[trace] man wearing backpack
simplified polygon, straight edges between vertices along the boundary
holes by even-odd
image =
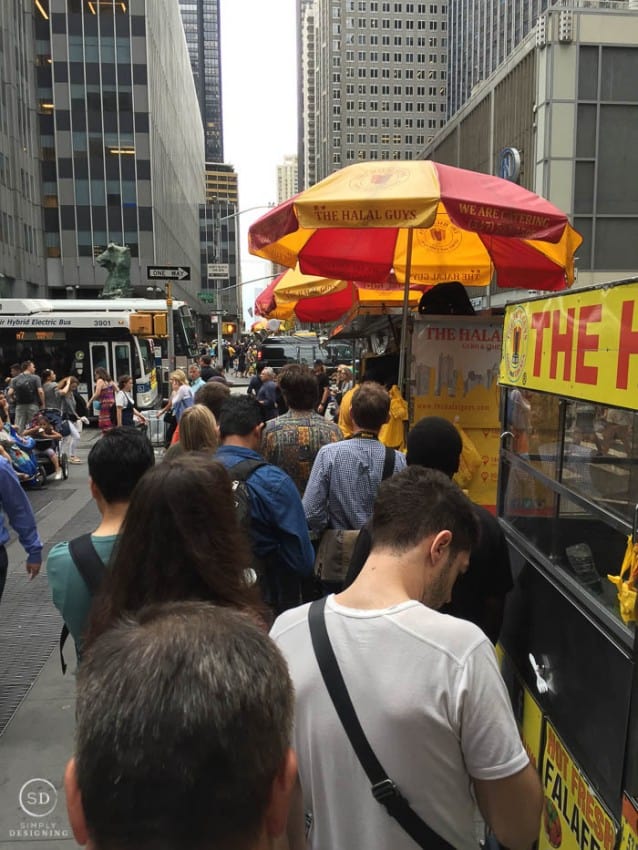
[[[35,373],[35,364],[31,361],[26,361],[21,364],[21,373],[12,380],[8,391],[9,399],[15,401],[15,426],[17,431],[21,433],[27,425],[45,404],[45,400],[40,378]]]
[[[116,427],[107,432],[93,444],[88,456],[89,487],[101,515],[101,522],[93,533],[54,546],[48,556],[47,573],[53,600],[74,640],[79,655],[93,597],[101,581],[125,517],[132,492],[137,482],[154,463],[154,453],[150,443],[144,434],[130,427]]]
[[[291,478],[281,469],[266,462],[260,454],[263,425],[260,404],[248,396],[230,396],[221,408],[219,427],[221,445],[215,456],[229,471],[240,509],[246,489],[249,503],[248,531],[250,535],[254,559],[266,601],[276,614],[301,603],[300,577],[312,574],[314,554],[299,493]]]

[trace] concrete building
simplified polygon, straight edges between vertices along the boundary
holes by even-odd
[[[38,88],[48,285],[52,296],[67,290],[83,296],[95,295],[104,283],[106,273],[94,260],[109,242],[128,245],[132,251],[131,282],[141,293],[146,289],[148,264],[188,265],[195,274],[200,265],[199,206],[204,200],[204,135],[177,0],[128,0],[37,0],[35,16],[36,64],[46,72],[38,75]],[[196,305],[193,285],[176,284],[175,295]]]
[[[205,136],[205,156],[206,162],[220,163],[224,161],[223,140],[222,96],[220,19],[219,0],[179,0],[180,10],[188,48],[193,76],[200,106]]]
[[[414,159],[445,121],[447,112],[448,22],[448,1],[432,3],[380,0],[315,0],[299,5],[300,54],[306,63],[302,71],[303,85],[307,87],[307,98],[304,102],[300,134],[302,147],[304,140],[314,145],[314,162],[309,160],[304,150],[303,185],[310,185],[309,176],[316,182],[336,170],[358,160]]]
[[[633,81],[638,78],[638,11],[623,3],[588,0],[586,5],[574,2],[550,8],[540,16],[535,29],[460,110],[421,155],[440,162],[494,174],[505,172],[566,211],[584,240],[577,257],[578,285],[588,285],[638,274],[638,195],[635,190],[638,170],[638,92]],[[492,303],[511,300],[512,294],[492,289]]]
[[[449,0],[449,46],[448,117],[453,116],[472,94],[473,90],[489,77],[531,30],[535,26],[538,16],[548,7],[548,0]]]
[[[219,293],[221,296],[221,308],[225,321],[237,322],[242,314],[239,262],[238,215],[238,183],[237,174],[231,165],[219,163],[206,163],[206,202],[200,208],[201,273],[201,285],[200,300],[209,305],[208,312],[215,309]],[[204,332],[213,335],[210,321],[204,323]]]
[[[36,66],[33,33],[35,7],[30,3],[5,3],[0,3],[0,297],[43,296],[46,279],[42,225],[42,201],[41,197],[38,120],[46,116],[48,109],[41,101],[39,117],[36,108],[36,75],[50,73],[48,67]]]
[[[298,161],[296,155],[287,155],[281,164],[277,165],[277,203],[281,203],[299,192],[298,179]]]

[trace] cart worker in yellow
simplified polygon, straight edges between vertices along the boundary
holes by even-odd
[[[406,423],[408,419],[408,406],[400,391],[399,387],[395,384],[386,385],[390,396],[390,407],[389,420],[381,429],[378,436],[379,440],[386,446],[401,451],[405,451],[406,445]],[[372,372],[366,371],[363,376],[361,382],[345,393],[342,399],[339,411],[338,424],[345,438],[351,437],[353,432],[353,426],[350,412],[352,397],[363,383],[374,382],[380,383]]]

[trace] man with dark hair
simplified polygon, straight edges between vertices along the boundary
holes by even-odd
[[[92,534],[67,542],[58,543],[50,552],[47,561],[47,574],[53,600],[74,640],[79,656],[94,592],[89,586],[82,571],[83,563],[79,568],[69,548],[77,546],[77,541],[84,540],[105,568],[108,563],[126,514],[133,489],[146,470],[154,465],[153,448],[144,434],[132,427],[116,427],[107,432],[93,444],[88,456],[89,488],[101,515],[101,522]]]
[[[217,374],[215,370],[212,366],[212,358],[210,354],[206,354],[199,357],[200,370],[200,376],[203,382],[207,382],[212,377]]]
[[[303,498],[304,509],[310,530],[318,536],[327,528],[356,530],[361,528],[371,516],[374,501],[389,455],[391,463],[387,474],[391,475],[405,467],[405,457],[395,450],[387,450],[378,440],[379,430],[388,419],[390,399],[386,390],[376,383],[364,383],[354,395],[351,407],[353,431],[351,439],[323,446],[317,454]]]
[[[183,602],[150,607],[116,624],[91,646],[77,676],[76,751],[65,772],[65,787],[70,824],[78,844],[106,850],[157,850],[200,850],[206,848],[253,850],[269,847],[284,832],[296,779],[296,758],[290,747],[293,712],[293,693],[286,665],[273,643],[247,615],[205,603]]]
[[[263,434],[262,450],[266,459],[286,471],[295,483],[301,497],[304,492],[315,457],[322,446],[340,440],[342,435],[337,425],[328,421],[314,411],[317,396],[318,384],[315,376],[307,365],[289,364],[280,371],[278,383],[289,410],[266,424]]]
[[[35,372],[35,364],[30,359],[21,364],[21,373],[12,379],[8,392],[9,400],[15,402],[15,426],[17,431],[21,433],[32,419],[45,404],[44,393],[40,378]]]
[[[455,583],[450,604],[443,607],[441,611],[473,622],[483,630],[493,643],[497,642],[502,622],[505,598],[512,586],[511,568],[507,543],[497,519],[484,507],[474,504],[473,508],[480,527],[480,539],[478,544],[473,548],[468,569]],[[443,417],[430,416],[422,419],[409,431],[407,443],[407,466],[419,466],[439,470],[451,479],[458,470],[462,449],[462,439],[456,427]],[[371,547],[371,522],[362,529],[356,542],[344,586],[348,587],[360,572],[369,555]]]
[[[418,845],[399,822],[397,792],[406,800],[418,822],[424,822],[454,849],[475,849],[475,800],[499,842],[517,850],[529,847],[537,836],[543,797],[539,779],[524,750],[491,644],[476,625],[435,611],[449,599],[456,577],[465,571],[479,532],[472,505],[459,488],[441,472],[412,466],[382,483],[374,507],[371,554],[355,582],[344,592],[328,598],[312,612],[323,625],[361,728],[387,779],[376,795],[335,709],[316,659],[307,605],[281,615],[271,633],[285,655],[297,694],[294,738],[307,817],[313,824],[308,847],[344,850],[357,846],[369,850],[410,850]],[[334,777],[348,777],[348,782],[337,782]]]
[[[245,482],[250,500],[250,530],[252,547],[265,599],[276,614],[300,603],[300,577],[312,573],[314,555],[299,494],[292,479],[280,468],[266,462],[259,453],[262,439],[263,424],[259,402],[247,396],[230,396],[221,409],[219,424],[221,445],[214,457],[228,469],[231,479]]]

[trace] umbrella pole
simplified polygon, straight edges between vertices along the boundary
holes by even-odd
[[[407,338],[408,326],[411,261],[413,238],[413,229],[409,227],[407,237],[406,265],[401,329],[400,346],[400,351],[397,384],[403,396],[407,398],[405,384],[406,372]]]

